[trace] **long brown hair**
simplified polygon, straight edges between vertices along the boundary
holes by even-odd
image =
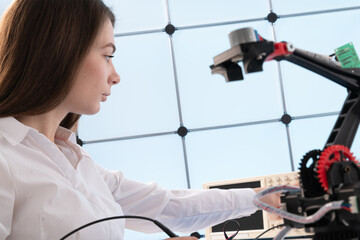
[[[100,0],[15,0],[2,17],[0,25],[0,117],[15,116],[26,116],[46,113],[58,105],[65,98],[73,84],[74,76],[82,60],[88,51],[105,20],[109,18],[114,26],[115,20],[114,13]],[[69,113],[60,124],[67,128],[71,128],[81,115]]]

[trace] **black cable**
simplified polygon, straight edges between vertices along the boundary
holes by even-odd
[[[75,229],[64,236],[59,240],[63,240],[75,233],[91,225],[93,225],[102,222],[111,220],[127,218],[139,219],[146,220],[153,222],[156,225],[163,231],[171,238],[174,237],[179,237],[164,225],[158,221],[150,218],[139,216],[134,216],[126,215],[124,216],[119,216],[109,217],[97,220],[86,224],[80,227]]]
[[[269,231],[275,229],[275,228],[284,227],[285,225],[286,224],[281,224],[276,226],[275,226],[268,229],[263,232],[256,237],[255,236],[254,240],[258,239],[263,235]]]
[[[198,239],[204,238],[205,236],[206,235],[201,235],[201,234],[197,232],[194,232],[189,235],[195,237]]]
[[[226,240],[233,240],[236,235],[237,235],[240,230],[240,225],[238,221],[234,220],[229,220],[225,222],[223,228],[223,232]],[[226,231],[226,227],[230,222],[234,222],[236,223],[238,228],[237,229],[236,233],[232,235],[229,237],[227,236]]]

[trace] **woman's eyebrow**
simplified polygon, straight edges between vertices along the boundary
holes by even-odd
[[[109,47],[113,48],[113,53],[115,53],[116,49],[115,45],[113,43],[109,43],[104,46],[102,47],[105,48]]]

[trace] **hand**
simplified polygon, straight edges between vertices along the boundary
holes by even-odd
[[[170,238],[165,240],[199,240],[197,238],[193,237],[177,237],[175,238]]]
[[[281,192],[276,192],[272,194],[269,194],[265,196],[260,199],[261,201],[276,208],[280,208],[281,204],[281,200],[280,198]],[[279,215],[269,213],[269,217],[274,220],[279,220],[282,218],[278,216]],[[256,188],[253,190],[257,193],[266,189],[267,188]]]

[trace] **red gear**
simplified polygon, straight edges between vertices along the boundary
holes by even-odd
[[[321,154],[318,161],[317,170],[319,181],[326,192],[327,190],[328,192],[328,185],[327,172],[332,164],[335,162],[346,161],[352,161],[356,163],[357,165],[357,161],[356,161],[354,156],[353,155],[347,147],[342,145],[333,145],[328,147],[321,153]],[[341,151],[343,155],[343,159],[341,159],[341,155],[340,153]]]

